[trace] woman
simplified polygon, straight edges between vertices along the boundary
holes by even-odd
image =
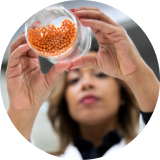
[[[54,107],[50,102],[50,107],[49,116],[55,128],[64,139],[61,143],[61,151],[64,151],[64,154],[60,153],[62,157],[67,158],[69,154],[73,158],[85,159],[90,158],[97,158],[124,146],[136,136],[136,130],[137,123],[133,118],[134,114],[138,118],[137,106],[142,112],[144,120],[146,115],[153,112],[157,101],[159,89],[159,83],[152,70],[146,64],[140,56],[136,48],[124,29],[103,13],[97,8],[85,7],[81,7],[76,10],[72,10],[76,17],[80,19],[82,25],[91,28],[100,46],[97,54],[93,53],[92,55],[79,58],[73,61],[60,62],[53,66],[49,72],[44,75],[40,72],[40,68],[37,55],[30,50],[28,44],[25,44],[25,38],[23,34],[12,44],[10,51],[11,52],[6,74],[9,98],[10,102],[8,114],[15,126],[26,139],[30,140],[30,136],[34,121],[41,105],[49,96],[54,87],[55,91],[50,98],[55,98],[55,93],[62,95],[63,101],[59,102],[55,102]],[[69,72],[66,76],[66,85],[64,95],[60,94],[63,89],[63,85],[56,93],[55,85],[59,76],[66,70]],[[61,125],[64,119],[75,129],[71,132],[65,125]],[[52,108],[59,105],[63,110]],[[65,119],[65,113],[68,113],[68,118]],[[138,103],[134,100],[134,95]],[[133,132],[131,132],[131,127],[133,127]],[[63,113],[61,117],[59,112]],[[68,134],[68,138],[64,137]],[[58,123],[55,122],[58,118]],[[85,146],[80,145],[85,143]],[[59,104],[63,102],[65,104]]]
[[[138,133],[139,123],[139,113],[140,115],[139,107],[135,98],[133,94],[128,87],[124,82],[118,79],[109,76],[100,71],[89,68],[81,68],[67,73],[67,72],[62,75],[55,87],[50,97],[49,102],[50,105],[48,113],[49,117],[54,129],[59,136],[60,144],[58,151],[53,155],[60,155],[65,158],[68,157],[68,159],[72,157],[73,152],[71,148],[78,149],[83,159],[87,159],[98,158],[104,155],[106,151],[115,146],[119,149],[131,141],[136,137]],[[87,56],[92,56],[98,53],[94,50],[90,50]],[[146,114],[142,113],[143,117]],[[67,151],[65,151],[67,147]]]

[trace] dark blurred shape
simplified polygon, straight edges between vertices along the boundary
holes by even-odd
[[[9,42],[12,36],[12,33],[8,27],[6,27],[4,19],[4,16],[0,14],[0,41],[1,43],[0,48],[1,58],[3,58],[4,53]],[[2,64],[2,68],[6,69],[7,64],[3,65]]]
[[[48,72],[54,64],[53,64],[48,60],[45,58],[39,56],[39,60],[41,68],[42,73],[47,74],[45,73],[49,73]]]
[[[127,31],[128,34],[134,43],[138,50],[140,54],[144,60],[148,65],[154,72],[156,76],[158,79],[159,80],[160,80],[159,71],[159,67],[156,55],[152,45],[148,38],[141,28],[138,25],[137,27],[129,29]]]
[[[156,55],[157,59],[158,57],[160,61],[160,38],[153,38],[148,40],[152,41],[151,42],[154,48]]]
[[[91,51],[97,51],[97,53],[99,49],[99,45],[96,39],[95,38],[94,36],[92,39],[90,50]]]

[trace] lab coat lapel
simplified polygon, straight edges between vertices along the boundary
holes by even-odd
[[[103,156],[103,160],[118,160],[116,159],[121,160],[128,160],[128,156],[126,152],[127,150],[126,146],[126,142],[124,138],[120,141],[121,142],[117,144],[110,148]]]
[[[60,155],[60,157],[65,159],[72,160],[83,160],[83,159],[80,153],[76,147],[71,143],[72,144],[69,144],[64,153],[65,154]]]
[[[76,147],[71,143],[70,145],[69,143],[69,145],[65,151],[65,153],[59,156],[62,158],[70,160],[83,160],[83,159],[80,153]],[[110,148],[103,156],[104,157],[109,156],[119,150],[123,148],[126,144],[125,139],[121,138],[123,139],[117,144]]]

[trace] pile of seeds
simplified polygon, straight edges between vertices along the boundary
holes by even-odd
[[[43,26],[38,30],[36,27],[35,31],[32,27],[28,32],[28,40],[33,49],[34,49],[41,55],[46,57],[50,57],[59,55],[67,51],[73,44],[76,38],[76,33],[77,33],[75,25],[73,22],[67,19],[66,18],[63,22],[62,20],[62,24],[60,27],[56,27],[53,25],[51,25],[47,24],[47,27]]]

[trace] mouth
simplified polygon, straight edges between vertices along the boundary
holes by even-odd
[[[100,100],[99,99],[99,98],[95,96],[91,95],[89,95],[84,97],[83,97],[80,102],[82,104],[90,104],[95,103]]]

